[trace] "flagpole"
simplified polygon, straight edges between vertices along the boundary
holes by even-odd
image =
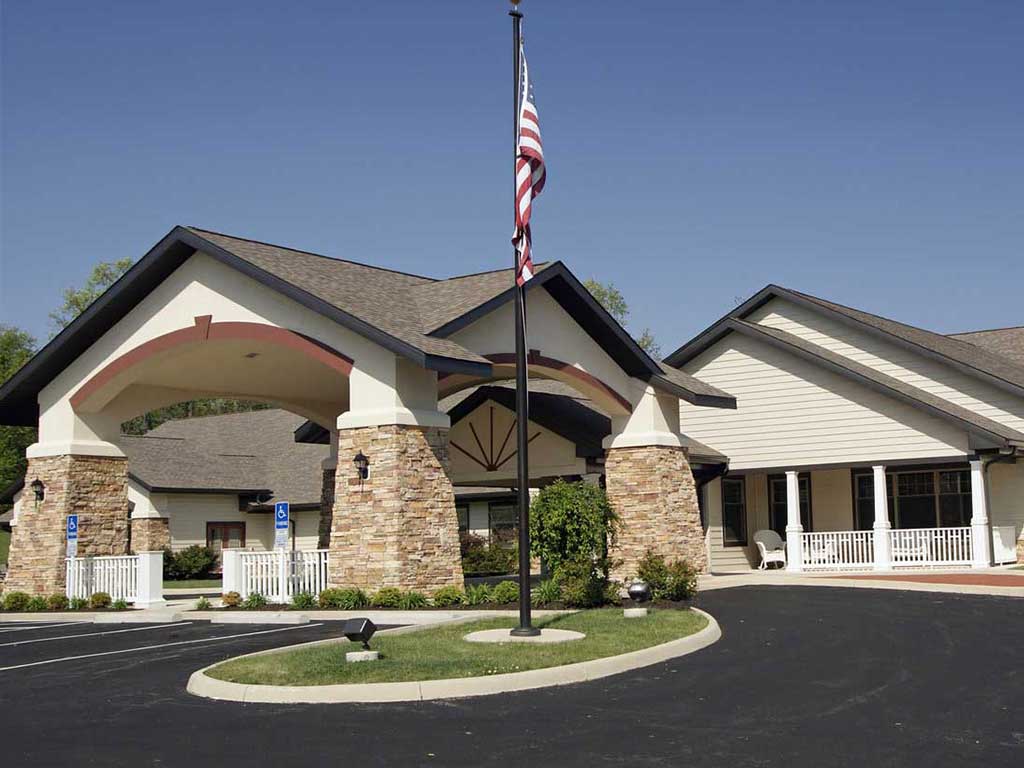
[[[516,279],[519,259],[517,250],[514,246],[513,280],[515,287],[516,418],[517,430],[517,478],[519,533],[519,626],[512,630],[511,634],[517,636],[537,636],[541,631],[532,626],[531,607],[530,570],[528,436],[528,390],[525,327],[525,290]],[[513,210],[516,210],[516,159],[518,155],[520,106],[521,42],[521,28],[523,15],[518,11],[519,0],[511,0],[513,7],[509,12],[513,22],[513,103],[514,111]]]

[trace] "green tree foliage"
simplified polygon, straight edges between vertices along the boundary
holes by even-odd
[[[55,333],[61,331],[68,325],[127,271],[133,263],[131,258],[125,258],[110,262],[101,262],[95,266],[86,281],[85,285],[80,288],[68,287],[63,291],[63,304],[56,310],[49,315]]]
[[[589,279],[584,282],[584,285],[597,301],[625,328],[629,315],[628,305],[622,293],[611,283],[602,283],[593,279]],[[644,328],[636,339],[639,346],[656,359],[660,359],[660,348],[649,328]]]
[[[608,541],[614,539],[617,528],[617,518],[610,505],[604,490],[597,486],[582,481],[570,483],[560,479],[541,490],[531,504],[530,521],[531,551],[552,571],[557,572],[562,564],[582,557],[592,561],[605,559]]]
[[[26,468],[25,449],[36,440],[36,429],[29,427],[16,427],[0,426],[0,491],[24,475]],[[10,378],[34,353],[36,340],[28,333],[9,325],[0,325],[0,385]]]

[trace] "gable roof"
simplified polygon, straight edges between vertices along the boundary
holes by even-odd
[[[514,294],[512,268],[442,280],[385,269],[193,227],[177,226],[0,388],[0,424],[33,426],[38,418],[37,393],[198,250],[312,310],[431,370],[487,377],[491,374],[491,364],[483,357],[448,338],[453,332],[511,300]],[[544,288],[625,372],[697,402],[705,396],[676,381],[673,388],[664,382],[659,364],[649,357],[560,261],[539,267],[536,277],[527,284],[528,291]],[[704,404],[717,405],[730,399],[728,395],[719,391]]]
[[[781,298],[825,314],[831,318],[881,337],[1019,395],[1024,395],[1024,366],[980,346],[957,338],[942,335],[776,285],[769,285],[669,355],[664,362],[678,368],[710,347],[731,330],[728,320],[744,318],[774,298]]]
[[[979,347],[1023,367],[1024,367],[1024,326],[1016,327],[975,331],[955,334],[951,334],[950,337]]]

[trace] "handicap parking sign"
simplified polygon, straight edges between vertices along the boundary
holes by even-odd
[[[68,515],[66,525],[66,545],[67,549],[66,556],[69,558],[74,558],[77,556],[78,524],[78,515]]]
[[[275,547],[280,548],[287,547],[288,542],[289,524],[290,506],[288,502],[276,502],[274,511],[275,519]]]

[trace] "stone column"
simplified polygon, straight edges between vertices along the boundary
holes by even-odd
[[[171,539],[169,528],[169,517],[141,517],[130,519],[131,541],[131,549],[133,553],[141,553],[162,552],[170,547]]]
[[[892,571],[891,524],[888,513],[886,470],[884,465],[872,466],[873,474],[874,513],[873,532],[874,564],[873,569],[877,571]]]
[[[985,472],[982,460],[970,461],[972,504],[972,514],[971,523],[973,558],[972,568],[986,568],[992,566],[992,546],[990,524],[988,514],[987,492]]]
[[[800,512],[799,475],[797,471],[786,471],[787,493],[786,560],[786,570],[792,572],[801,572],[803,568],[803,544],[802,535],[803,531]]]
[[[5,590],[41,595],[64,592],[65,527],[67,515],[79,515],[78,556],[127,554],[128,547],[129,513],[127,493],[127,459],[117,456],[92,456],[65,454],[30,457],[26,477],[26,490],[12,538]],[[37,502],[28,486],[37,478],[44,484],[44,498]]]
[[[368,591],[391,587],[429,592],[445,586],[463,587],[463,579],[453,487],[448,475],[448,428],[405,424],[340,428],[333,517],[330,540],[331,564],[329,579],[331,586],[358,587]],[[369,461],[369,477],[362,479],[350,458],[361,452]]]

